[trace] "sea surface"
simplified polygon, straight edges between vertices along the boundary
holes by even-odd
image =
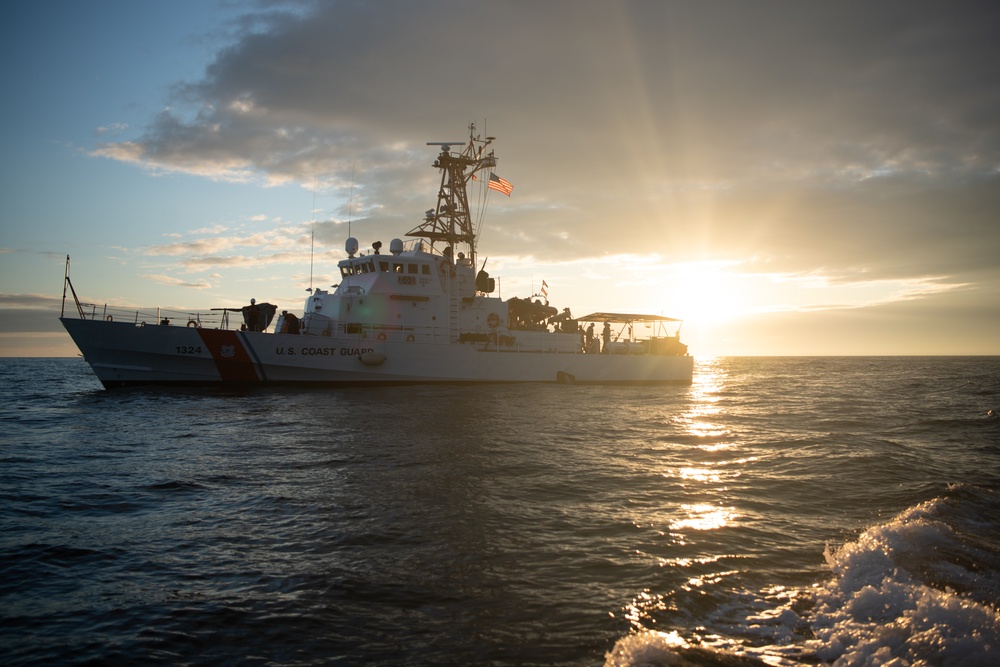
[[[0,665],[890,665],[1000,665],[1000,358],[819,358],[698,358],[691,387],[455,386],[309,390],[103,390],[82,359],[0,359]]]

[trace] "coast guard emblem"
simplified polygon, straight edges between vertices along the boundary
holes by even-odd
[[[225,358],[231,358],[235,356],[235,347],[232,345],[222,345],[220,351],[221,356]]]

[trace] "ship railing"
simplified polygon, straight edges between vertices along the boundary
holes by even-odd
[[[458,342],[473,345],[483,352],[530,353],[548,352],[565,353],[601,353],[601,343],[599,339],[594,340],[589,351],[584,350],[584,341],[579,334],[574,334],[502,329],[485,332],[466,332],[459,335]],[[342,324],[338,335],[355,336],[361,341],[394,342],[448,343],[452,340],[446,327],[425,326],[379,325],[359,323]],[[621,337],[609,344],[607,354],[630,356],[671,353],[664,350],[660,339],[629,339]]]
[[[645,355],[649,354],[649,340],[633,340],[621,339],[616,341],[611,341],[608,345],[608,353],[618,355]]]
[[[687,352],[687,346],[680,342],[679,336],[656,336],[646,339],[636,339],[632,340],[626,339],[612,340],[608,346],[608,353],[622,355],[684,356]]]
[[[603,345],[600,338],[593,339],[589,350],[584,350],[585,340],[579,333],[559,333],[543,331],[513,330],[502,327],[496,330],[463,332],[458,337],[458,343],[475,346],[481,352],[515,353],[530,353],[601,354]],[[302,334],[309,336],[330,336],[355,338],[360,342],[450,343],[452,338],[447,327],[372,324],[356,322],[336,324],[326,320],[312,329],[304,328]],[[631,339],[625,336],[620,336],[608,343],[607,354],[627,356],[666,355],[684,355],[687,347],[681,344],[677,336],[657,336]]]
[[[542,352],[574,353],[579,351],[578,336],[561,335],[541,332],[528,332],[503,329],[486,332],[463,332],[458,337],[458,342],[474,345],[482,351],[535,353]],[[342,323],[335,335],[352,336],[360,341],[422,343],[452,343],[452,337],[448,328],[440,326],[421,326],[387,325],[360,323]],[[322,330],[318,335],[334,335],[334,331]],[[302,331],[308,335],[318,332]]]
[[[225,329],[230,328],[229,313],[226,311],[205,313],[196,311],[166,309],[158,307],[142,308],[77,302],[79,319],[100,320],[111,322],[127,322],[136,326],[157,325],[172,325],[202,328]]]

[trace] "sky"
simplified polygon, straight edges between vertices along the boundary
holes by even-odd
[[[415,228],[436,199],[435,141],[463,140],[470,124],[496,140],[497,174],[515,185],[511,197],[490,197],[478,248],[503,297],[532,295],[545,280],[551,304],[580,316],[593,311],[640,312],[683,318],[682,337],[695,355],[1000,355],[1000,4],[993,2],[888,2],[455,1],[17,0],[6,5],[0,28],[0,356],[73,356],[78,352],[59,322],[66,255],[80,300],[117,306],[198,309],[243,306],[252,298],[300,312],[310,285],[331,286],[349,233],[366,250]]]

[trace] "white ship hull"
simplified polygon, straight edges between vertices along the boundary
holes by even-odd
[[[617,354],[585,354],[580,352],[528,351],[480,343],[456,343],[441,341],[372,340],[359,337],[314,336],[163,325],[137,326],[131,323],[62,317],[61,321],[106,388],[136,385],[207,385],[302,384],[507,383],[511,382],[605,384],[691,384],[694,359],[688,355]]]

